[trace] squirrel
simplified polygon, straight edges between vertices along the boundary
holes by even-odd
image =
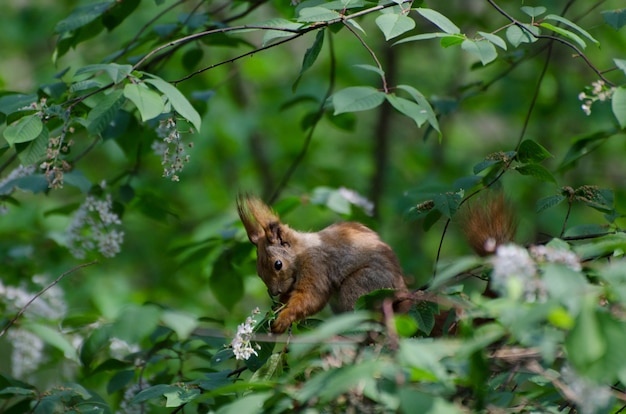
[[[379,289],[388,288],[396,290],[396,298],[410,298],[411,294],[406,287],[403,272],[397,257],[389,245],[381,241],[377,233],[362,224],[354,222],[342,222],[333,224],[317,232],[303,232],[297,231],[284,224],[273,210],[257,197],[239,195],[237,202],[237,210],[250,241],[257,249],[257,272],[267,287],[270,295],[278,298],[284,306],[271,325],[272,333],[283,333],[294,323],[319,312],[329,303],[333,312],[338,313],[353,310],[357,299],[363,295]],[[470,245],[480,255],[487,255],[494,252],[496,246],[510,240],[515,230],[515,223],[507,208],[505,197],[501,195],[489,198],[479,207],[473,206],[467,208],[462,227]],[[402,310],[406,303],[399,306]]]

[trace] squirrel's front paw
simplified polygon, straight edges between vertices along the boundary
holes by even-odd
[[[284,333],[292,324],[293,320],[285,315],[283,310],[278,316],[276,320],[271,323],[271,331],[277,334]]]

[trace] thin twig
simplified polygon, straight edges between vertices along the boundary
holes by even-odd
[[[90,262],[79,265],[63,273],[47,286],[39,292],[24,305],[12,319],[8,322],[0,333],[1,338],[8,330],[26,310],[31,304],[48,290],[57,284],[65,277],[74,272],[86,267],[96,264],[99,261],[95,260]]]
[[[381,75],[382,81],[383,90],[387,95],[389,92],[386,78],[385,73],[381,64],[375,53],[364,40],[348,22],[344,22],[344,26],[358,39],[361,44],[368,52],[371,56],[375,62],[379,71],[380,77]]]
[[[269,200],[270,205],[275,201],[276,201],[282,191],[286,186],[291,177],[306,155],[316,128],[322,118],[325,111],[325,106],[326,102],[333,92],[335,83],[336,67],[335,53],[332,39],[332,35],[329,31],[328,38],[330,61],[329,85],[325,95],[322,99],[314,120],[305,139],[302,149],[296,158],[292,163],[276,188]]]

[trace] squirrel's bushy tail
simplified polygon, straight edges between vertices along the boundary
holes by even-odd
[[[494,253],[497,247],[513,240],[517,229],[517,221],[513,213],[513,209],[501,191],[494,194],[489,194],[469,204],[466,209],[461,218],[461,226],[471,248],[480,256],[486,256]]]

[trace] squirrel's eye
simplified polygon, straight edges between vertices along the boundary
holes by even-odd
[[[282,261],[278,260],[274,263],[274,266],[275,270],[279,271],[280,270],[281,270],[283,263],[282,265]]]

